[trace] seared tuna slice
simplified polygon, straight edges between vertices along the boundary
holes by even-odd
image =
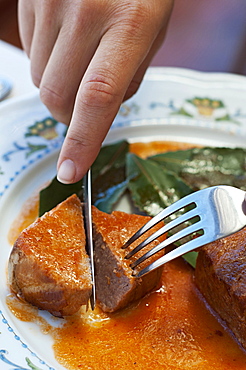
[[[162,271],[162,267],[153,271],[141,278],[135,278],[130,264],[134,259],[126,260],[124,257],[129,250],[136,246],[136,242],[126,250],[121,249],[124,243],[142,226],[150,219],[150,217],[132,214],[116,211],[111,214],[104,213],[93,207],[92,213],[95,254],[96,286],[97,301],[102,310],[106,312],[113,312],[123,308],[132,302],[142,297],[156,287],[159,282]],[[137,258],[157,244],[159,244],[158,239],[145,247],[142,251],[137,253]],[[140,265],[141,268],[161,256],[164,253],[161,251]],[[144,239],[162,226],[162,224],[157,226],[143,236],[141,240]],[[164,240],[163,236],[160,240]]]
[[[195,280],[199,289],[213,310],[218,313],[221,318],[227,325],[244,348],[246,349],[246,227],[235,234],[204,246],[199,253],[195,273]]]
[[[91,274],[89,260],[85,250],[85,234],[81,207],[81,203],[77,196],[73,195],[49,212],[45,214],[22,232],[16,241],[12,250],[9,260],[9,281],[11,288],[19,297],[41,309],[47,310],[54,315],[60,317],[73,314],[79,310],[82,305],[86,305],[91,293]]]

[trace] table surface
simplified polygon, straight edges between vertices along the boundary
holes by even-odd
[[[31,79],[30,70],[30,64],[29,60],[23,51],[18,48],[11,45],[5,42],[0,41],[0,76],[4,77],[8,79],[12,82],[13,88],[11,92],[6,99],[8,99],[36,91],[38,90],[33,84]]]

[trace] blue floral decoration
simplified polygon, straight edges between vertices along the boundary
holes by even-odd
[[[30,349],[21,339],[15,332],[13,328],[10,326],[8,321],[3,314],[1,310],[0,311],[0,315],[3,319],[1,320],[3,324],[7,325],[8,331],[13,334],[15,340],[19,342],[21,344],[22,348],[26,349],[29,353],[29,354],[38,360],[41,365],[46,366],[41,368],[34,364],[29,358],[30,357],[25,357],[25,360],[28,367],[24,367],[16,364],[8,358],[6,357],[10,355],[8,351],[4,349],[0,349],[0,360],[7,364],[11,366],[9,370],[44,370],[55,370],[54,368],[49,366],[46,362],[42,360],[32,351]]]

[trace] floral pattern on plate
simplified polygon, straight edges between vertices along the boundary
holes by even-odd
[[[175,101],[171,100],[167,104],[160,102],[154,102],[150,103],[149,108],[154,110],[158,107],[163,107],[169,109],[169,116],[176,115],[199,119],[203,119],[217,121],[231,122],[236,124],[241,125],[240,119],[245,119],[246,115],[246,110],[243,114],[240,109],[236,109],[236,111],[231,114],[228,113],[228,110],[222,100],[212,99],[205,97],[199,97],[197,96],[186,100],[179,106],[175,105]],[[140,106],[135,103],[130,104],[124,103],[121,107],[119,112],[119,116],[126,117],[132,114],[137,115],[140,110]]]
[[[34,153],[41,151],[49,151],[49,149],[54,148],[60,146],[66,131],[64,128],[64,135],[60,136],[60,135],[57,129],[59,123],[51,117],[45,117],[44,119],[36,121],[35,120],[31,126],[26,127],[26,131],[20,142],[15,141],[12,145],[12,148],[1,156],[4,161],[11,161],[11,156],[20,152],[25,152],[25,157],[28,158]],[[41,139],[38,141],[33,141],[32,139],[33,137]]]

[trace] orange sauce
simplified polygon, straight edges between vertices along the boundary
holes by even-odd
[[[231,338],[207,309],[204,303],[200,298],[193,284],[193,274],[191,270],[184,262],[180,260],[171,263],[165,267],[161,289],[142,299],[138,306],[127,309],[119,314],[112,315],[109,321],[99,328],[88,325],[78,318],[71,318],[67,320],[63,328],[55,332],[55,343],[54,348],[57,359],[66,367],[73,369],[127,369],[128,367],[136,369],[191,369],[191,368],[208,370],[214,368],[219,369],[246,369],[246,355]]]
[[[8,233],[8,239],[10,244],[13,245],[15,241],[19,235],[22,230],[23,230],[29,225],[38,217],[39,199],[38,192],[37,192],[28,199],[23,206],[20,213],[16,219],[14,220]]]
[[[219,318],[212,314],[196,288],[193,279],[193,269],[180,258],[165,265],[161,283],[158,289],[129,307],[115,314],[107,315],[97,310],[93,312],[81,309],[80,313],[64,319],[61,327],[55,328],[48,324],[38,314],[38,310],[26,303],[20,301],[14,296],[10,294],[7,298],[7,302],[10,309],[20,320],[37,322],[43,332],[51,335],[54,339],[54,353],[58,362],[66,368],[72,370],[84,369],[103,370],[124,370],[128,367],[134,369],[160,369],[183,370],[187,369],[210,370],[246,370],[246,354],[220,322]],[[25,217],[25,210],[21,217],[31,222],[31,216],[35,217],[37,199],[33,198],[33,206]],[[16,234],[20,232],[24,222],[15,222]]]
[[[143,158],[161,153],[168,151],[186,150],[194,147],[198,147],[198,145],[188,143],[174,142],[166,141],[168,142],[160,141],[155,141],[153,142],[144,143],[142,142],[131,143],[130,146],[130,151],[135,154]]]
[[[43,333],[46,334],[50,332],[52,328],[50,324],[46,323],[48,322],[40,316],[37,308],[22,300],[16,297],[15,293],[10,293],[6,298],[6,302],[10,310],[15,316],[15,317],[24,322],[33,322],[38,323]]]
[[[114,369],[124,370],[128,367],[136,369],[168,369],[183,370],[187,369],[210,370],[246,370],[246,355],[230,334],[223,327],[217,318],[210,312],[195,286],[193,280],[193,270],[181,258],[165,265],[160,288],[133,305],[118,313],[108,315],[101,313],[98,309],[94,312],[81,310],[79,314],[65,318],[62,327],[55,328],[48,324],[38,314],[38,310],[26,303],[20,301],[13,295],[8,296],[7,301],[9,308],[20,320],[38,322],[43,333],[52,335],[54,339],[54,354],[59,363],[68,369],[74,370],[81,369],[107,370]]]

